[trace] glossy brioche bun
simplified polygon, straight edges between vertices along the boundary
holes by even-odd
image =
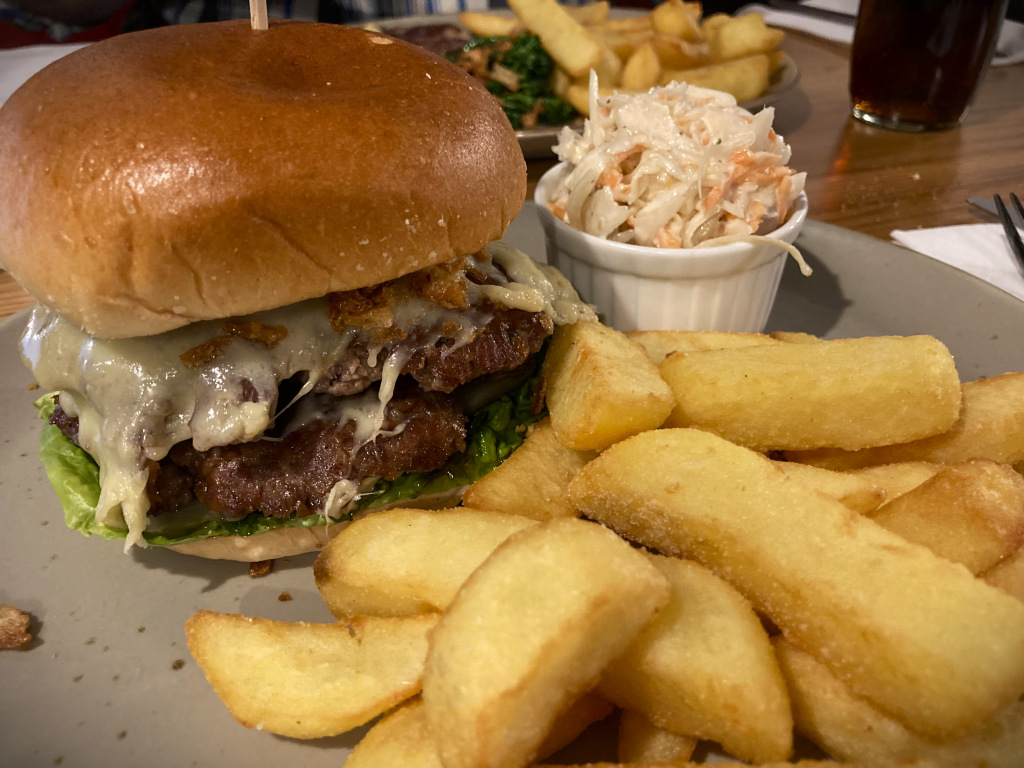
[[[463,70],[421,49],[377,33],[335,25],[294,22],[272,23],[268,31],[255,31],[244,21],[171,26],[111,38],[74,52],[33,76],[0,111],[0,262],[35,297],[100,338],[151,335],[196,321],[269,309],[335,291],[372,285],[474,251],[502,234],[526,198],[526,168],[515,134],[497,101]]]

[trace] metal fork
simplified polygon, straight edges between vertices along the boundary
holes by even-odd
[[[1006,207],[1000,195],[997,194],[993,197],[997,212],[1002,222],[1003,227],[1012,252],[1016,258],[1018,268],[1024,275],[1024,243],[1010,212]],[[1016,213],[1024,224],[1024,208],[1015,193],[1010,193],[1009,197]]]

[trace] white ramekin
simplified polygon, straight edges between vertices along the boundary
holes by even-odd
[[[548,192],[569,168],[561,162],[542,176],[533,195],[546,239],[547,261],[568,277],[584,300],[595,305],[604,323],[622,331],[670,329],[762,332],[773,305],[788,253],[775,245],[755,243],[741,243],[703,248],[667,249],[614,242],[578,231],[553,215],[548,208]],[[801,193],[784,225],[768,235],[793,244],[807,216],[807,196]]]

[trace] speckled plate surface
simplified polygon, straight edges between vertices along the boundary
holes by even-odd
[[[32,378],[19,359],[16,345],[24,323],[24,313],[0,324],[0,512],[0,600],[32,613],[37,640],[22,650],[0,652],[0,764],[19,767],[160,768],[290,765],[311,768],[340,765],[363,731],[314,742],[302,742],[251,731],[234,722],[188,654],[182,624],[197,609],[213,609],[287,620],[331,621],[315,589],[309,556],[280,560],[271,576],[250,580],[245,565],[196,559],[157,550],[136,550],[124,555],[120,543],[87,538],[65,529],[59,507],[36,457],[39,425],[30,403],[39,393],[28,389]],[[1024,303],[972,277],[913,252],[831,226],[807,222],[798,243],[816,273],[803,279],[792,264],[787,267],[769,329],[801,330],[830,337],[876,334],[932,333],[951,347],[964,380],[1024,368]],[[530,203],[510,229],[506,239],[536,256],[543,255],[543,236]],[[595,730],[583,756],[594,760],[602,730]]]

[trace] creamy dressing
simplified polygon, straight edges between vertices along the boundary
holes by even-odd
[[[99,464],[101,491],[95,519],[101,524],[128,529],[126,548],[140,543],[148,521],[147,462],[162,460],[176,443],[191,439],[198,450],[256,439],[274,422],[279,383],[302,372],[307,381],[291,405],[297,409],[289,430],[322,416],[324,399],[307,394],[357,337],[366,344],[373,365],[384,348],[370,343],[361,328],[333,329],[325,297],[239,318],[243,321],[287,328],[287,335],[274,346],[234,336],[217,357],[192,369],[182,362],[181,355],[223,334],[221,321],[204,321],[154,336],[112,340],[95,338],[42,305],[34,308],[21,341],[21,353],[40,386],[59,392],[59,403],[68,415],[79,418],[78,442]],[[511,280],[485,261],[478,262],[499,285],[493,293],[470,283],[470,299],[474,302],[485,297],[497,304],[546,312],[558,323],[594,317],[591,307],[582,303],[567,281],[551,269],[534,267],[531,258],[507,246],[492,246],[492,255]],[[371,441],[382,433],[385,410],[409,353],[394,351],[385,360],[380,387],[357,396],[332,399],[338,415],[356,421],[356,447]],[[407,332],[416,328],[457,329],[454,348],[468,342],[492,317],[483,310],[451,311],[412,294],[392,308],[396,327]],[[331,492],[326,512],[333,517],[354,498],[348,486],[340,484]]]
[[[592,76],[589,115],[581,135],[563,127],[554,153],[569,167],[549,196],[549,207],[562,221],[588,234],[617,241],[657,247],[692,247],[717,237],[765,234],[781,225],[804,186],[805,174],[789,170],[790,148],[771,128],[774,112],[769,106],[755,115],[738,106],[731,95],[677,82],[642,93],[618,93],[599,98],[596,80]]]

